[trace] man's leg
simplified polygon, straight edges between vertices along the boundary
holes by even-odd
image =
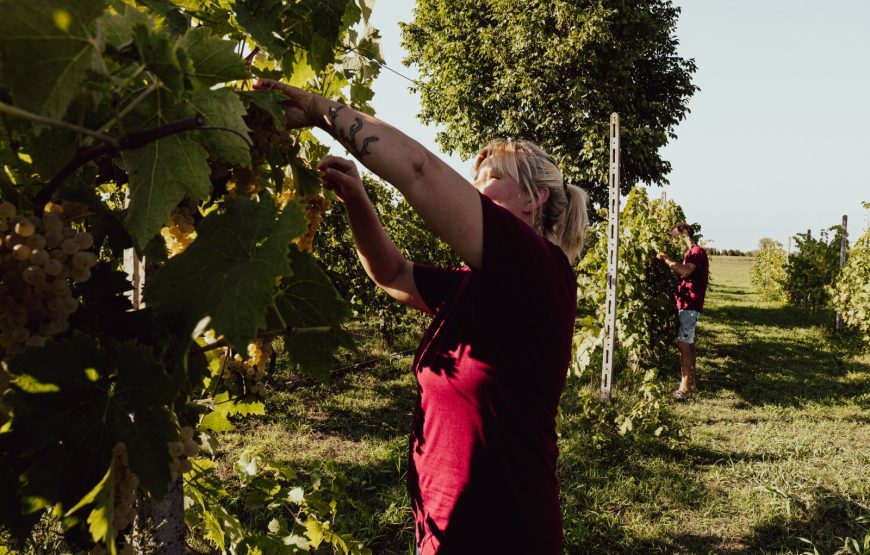
[[[680,359],[681,379],[679,391],[686,393],[694,389],[695,383],[695,379],[694,366],[695,362],[694,351],[694,345],[677,340],[677,345],[680,352]]]
[[[689,345],[690,349],[690,358],[689,381],[688,386],[690,390],[694,390],[696,387],[696,345],[693,341],[693,343]]]

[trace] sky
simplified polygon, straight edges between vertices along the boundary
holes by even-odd
[[[789,236],[811,229],[816,237],[820,229],[839,224],[844,214],[848,216],[850,237],[854,241],[870,222],[861,204],[870,198],[870,0],[682,0],[674,3],[683,9],[676,32],[681,57],[694,58],[698,68],[693,81],[700,89],[689,102],[691,113],[674,129],[678,137],[660,151],[663,158],[671,162],[670,185],[650,189],[656,197],[663,190],[683,207],[689,221],[702,224],[702,233],[709,247],[754,250],[762,237],[770,237],[787,246]],[[379,117],[413,137],[466,177],[471,163],[442,151],[434,139],[437,130],[418,121],[419,98],[408,90],[411,83],[384,68],[374,85],[375,97],[372,103]],[[382,34],[381,46],[386,65],[413,80],[418,75],[414,67],[404,67],[399,22],[412,20],[413,0],[376,0],[371,22]]]

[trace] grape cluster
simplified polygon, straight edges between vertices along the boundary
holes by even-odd
[[[172,211],[169,221],[165,227],[161,228],[161,235],[164,239],[166,247],[170,257],[174,256],[183,252],[190,244],[193,240],[195,234],[194,219],[197,209],[195,205],[187,200],[181,203]]]
[[[271,341],[264,339],[258,339],[248,345],[247,352],[247,358],[243,358],[239,353],[231,357],[227,356],[222,374],[223,380],[230,392],[238,395],[247,394],[261,397],[265,397],[265,387],[263,380],[270,359],[272,355],[272,348]]]
[[[62,206],[50,203],[42,217],[34,216],[29,217],[19,216],[13,204],[4,201],[0,205],[0,356],[7,356],[21,351],[26,346],[43,346],[47,338],[63,333],[69,328],[68,317],[78,309],[79,303],[72,293],[68,279],[80,284],[90,278],[92,268],[98,261],[97,255],[89,250],[93,247],[94,239],[89,232],[73,230],[61,215]]]
[[[195,432],[193,428],[188,426],[180,428],[180,441],[173,441],[168,443],[168,448],[173,460],[170,466],[170,470],[173,481],[183,474],[192,470],[192,465],[189,458],[197,455],[201,446],[194,439]]]
[[[259,172],[256,168],[234,167],[230,170],[229,180],[227,184],[227,193],[231,196],[235,196],[239,195],[249,197],[255,195],[260,192],[262,188],[259,179]]]
[[[295,197],[295,187],[292,178],[285,176],[284,178],[283,187],[280,193],[275,198],[276,204],[283,210]]]
[[[269,112],[260,109],[255,106],[251,106],[245,118],[247,126],[252,130],[250,134],[253,145],[251,152],[254,167],[256,167],[267,158],[266,153],[282,155],[286,156],[295,146],[295,137],[291,134],[290,129],[279,130],[276,126],[272,116]]]
[[[308,226],[308,231],[303,235],[294,241],[298,248],[302,251],[311,253],[313,250],[313,243],[315,235],[323,217],[323,213],[332,206],[329,199],[318,193],[319,194],[305,196],[298,200],[305,212],[305,216]]]

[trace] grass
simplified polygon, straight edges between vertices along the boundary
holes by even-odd
[[[560,470],[567,553],[799,553],[807,547],[798,537],[812,540],[823,554],[841,546],[841,537],[862,533],[855,518],[870,511],[870,356],[830,333],[827,320],[808,322],[799,310],[763,302],[749,287],[750,257],[712,257],[712,282],[698,334],[699,393],[693,401],[671,407],[684,432],[681,440],[670,444],[657,439],[616,440],[597,450],[571,423],[570,413],[560,443]],[[404,486],[408,431],[416,388],[407,356],[388,358],[366,370],[342,373],[330,386],[280,387],[268,398],[268,417],[251,420],[224,438],[223,453],[227,464],[243,449],[260,450],[300,468],[344,473],[349,479],[348,502],[339,512],[339,527],[365,541],[376,553],[407,553],[414,534]]]

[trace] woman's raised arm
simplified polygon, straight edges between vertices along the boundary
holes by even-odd
[[[437,235],[441,238],[472,268],[481,268],[483,249],[483,234],[482,211],[479,194],[469,182],[416,141],[393,127],[373,117],[304,90],[271,80],[261,80],[254,87],[274,89],[286,95],[290,101],[286,109],[287,125],[298,128],[316,126],[331,134],[364,166],[397,188]]]

